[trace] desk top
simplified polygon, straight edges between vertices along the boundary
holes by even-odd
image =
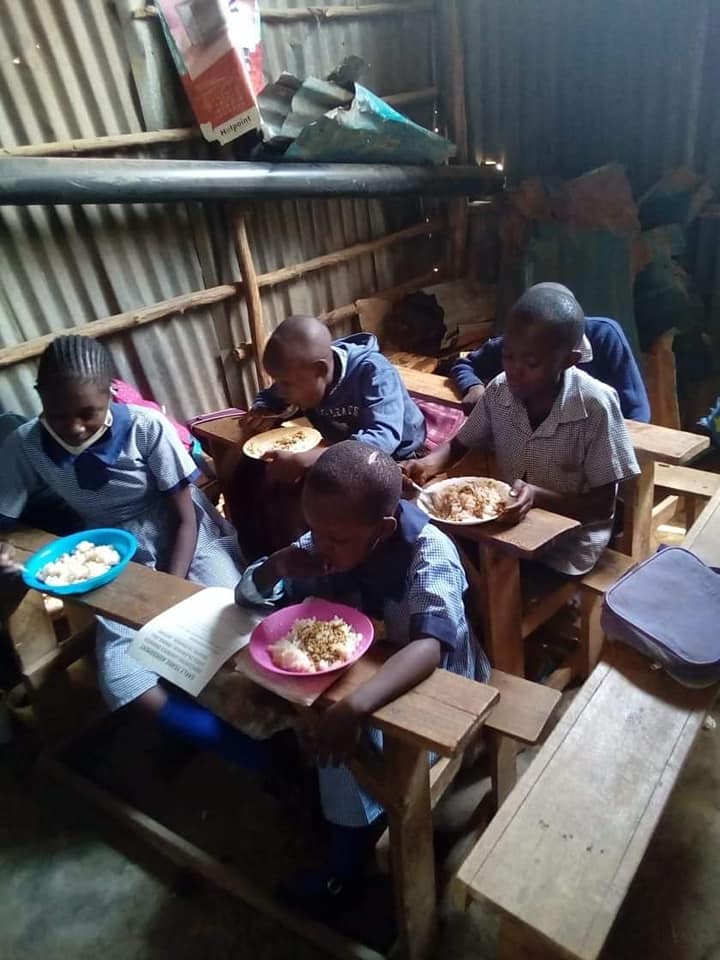
[[[438,523],[449,535],[483,544],[494,545],[506,551],[527,559],[533,558],[539,550],[564,533],[579,526],[578,521],[538,508],[533,508],[521,523],[510,527],[495,523],[489,523],[459,528]]]
[[[452,756],[467,743],[477,730],[498,697],[498,691],[490,686],[437,670],[420,685],[379,710],[372,717],[373,724],[398,738],[437,752],[445,756]],[[96,614],[107,616],[137,630],[154,617],[203,588],[199,585],[131,562],[116,580],[90,593],[74,596],[72,600],[85,606]],[[376,672],[388,652],[380,645],[339,677],[323,698],[327,703],[337,701]],[[39,530],[17,529],[7,537],[16,546],[21,562],[32,552],[55,539],[51,534]]]

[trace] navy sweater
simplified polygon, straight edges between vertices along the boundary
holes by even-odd
[[[589,362],[579,363],[578,367],[597,379],[612,387],[617,391],[624,418],[645,422],[650,421],[650,411],[648,398],[639,368],[622,328],[612,319],[600,317],[585,317],[585,333],[592,347],[593,357]],[[473,385],[486,384],[502,371],[502,336],[489,340],[479,349],[458,360],[452,368],[451,375],[463,396]]]
[[[408,458],[423,446],[425,439],[425,422],[422,412],[412,400],[397,370],[380,352],[377,338],[370,334],[358,334],[332,343],[340,365],[340,375],[329,388],[319,407],[302,412],[330,444],[351,438],[364,441],[400,460]],[[286,406],[273,386],[258,395],[254,407],[281,410]]]

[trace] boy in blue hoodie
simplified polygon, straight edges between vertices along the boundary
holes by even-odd
[[[333,342],[327,326],[318,319],[310,316],[291,316],[277,327],[267,344],[263,358],[264,367],[275,383],[260,393],[244,422],[245,429],[249,431],[260,421],[266,429],[268,411],[287,417],[289,405],[305,415],[329,444],[351,439],[363,441],[399,460],[410,459],[422,450],[425,440],[425,421],[420,410],[410,397],[396,369],[380,352],[376,337],[369,334],[359,334]],[[269,456],[269,478],[276,483],[292,484],[302,476],[322,453],[322,448],[304,453],[277,452]]]
[[[615,320],[602,317],[584,317],[584,335],[580,348],[580,355],[577,366],[596,379],[614,388],[618,395],[624,418],[649,423],[650,409],[647,394],[639,368],[623,330]],[[488,383],[501,373],[503,368],[502,357],[503,336],[489,340],[477,350],[457,360],[451,370],[451,376],[461,393],[467,413],[480,400]],[[574,297],[568,288],[556,283],[541,283],[531,289],[545,288]]]

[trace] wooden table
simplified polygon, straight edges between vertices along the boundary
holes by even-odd
[[[383,757],[372,755],[353,763],[353,771],[365,788],[387,809],[400,953],[411,960],[428,956],[436,928],[436,900],[431,807],[427,753],[432,750],[447,758],[460,754],[480,728],[499,696],[497,689],[438,669],[417,687],[375,712],[370,721],[384,732]],[[76,599],[93,612],[109,617],[137,629],[165,610],[202,589],[196,584],[131,563],[115,582]],[[326,704],[342,698],[376,671],[382,661],[381,648],[346,671],[322,697]],[[10,538],[18,550],[21,561],[40,546],[55,538],[41,530],[14,531]],[[232,673],[232,665],[227,664],[207,687],[201,699],[212,699],[214,709],[228,698],[227,672]],[[213,683],[222,685],[222,697],[213,698]],[[231,722],[231,710],[225,716]]]

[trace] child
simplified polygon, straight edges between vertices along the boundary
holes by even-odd
[[[422,413],[410,397],[396,369],[379,351],[377,339],[371,334],[359,334],[333,342],[327,326],[315,317],[291,316],[277,327],[267,344],[263,359],[265,368],[274,381],[274,386],[260,393],[247,418],[250,424],[255,416],[285,410],[289,405],[298,409],[320,432],[329,444],[350,438],[367,442],[399,461],[415,456],[425,443],[425,427]],[[303,454],[279,453],[274,456],[271,471],[273,478],[291,483],[311,466],[323,450],[316,450]]]
[[[204,584],[234,587],[242,568],[234,532],[191,481],[197,470],[165,416],[149,409],[111,402],[112,361],[108,352],[96,339],[63,335],[52,341],[41,356],[36,386],[43,406],[42,415],[18,427],[2,444],[3,469],[0,481],[0,519],[5,527],[16,524],[28,500],[39,487],[46,487],[74,510],[85,528],[115,526],[131,531],[140,542],[134,561]],[[246,763],[245,739],[209,712],[158,683],[158,676],[142,666],[127,653],[134,631],[104,618],[98,618],[97,655],[101,692],[112,710],[131,704],[154,715],[169,730],[231,758]],[[2,556],[7,574],[8,556]]]
[[[489,662],[473,637],[462,601],[468,585],[455,546],[416,505],[400,500],[402,484],[401,471],[389,455],[363,442],[346,440],[326,450],[308,472],[303,491],[303,506],[309,530],[298,542],[247,568],[235,592],[238,602],[270,606],[281,601],[293,602],[312,594],[353,604],[369,615],[385,621],[387,640],[397,651],[372,678],[323,713],[315,734],[315,747],[320,760],[319,779],[324,815],[331,825],[331,852],[328,872],[304,878],[297,895],[318,894],[321,905],[357,883],[372,840],[371,826],[381,813],[381,807],[359,788],[347,768],[325,765],[347,759],[356,744],[364,721],[376,710],[420,682],[438,667],[484,681],[490,676]],[[375,744],[382,745],[381,734],[372,731]]]
[[[577,302],[563,288],[543,283],[528,290],[513,307],[508,318],[503,343],[503,372],[491,382],[456,437],[428,456],[405,465],[406,473],[420,485],[447,468],[472,448],[494,446],[500,478],[512,485],[513,504],[505,513],[507,522],[518,522],[533,505],[579,520],[581,527],[567,532],[545,548],[539,558],[547,565],[567,575],[583,575],[593,567],[611,536],[618,482],[640,473],[615,391],[577,368],[583,331],[583,314]]]
[[[650,408],[645,386],[636,361],[622,328],[612,319],[601,317],[584,317],[584,335],[580,344],[579,368],[617,391],[624,418],[645,422],[650,421]],[[502,336],[491,339],[466,357],[458,359],[451,369],[451,375],[462,395],[465,407],[470,408],[482,397],[486,385],[502,371]],[[554,288],[575,299],[571,291],[562,285],[543,283],[534,288]],[[577,310],[582,311],[578,303]]]

